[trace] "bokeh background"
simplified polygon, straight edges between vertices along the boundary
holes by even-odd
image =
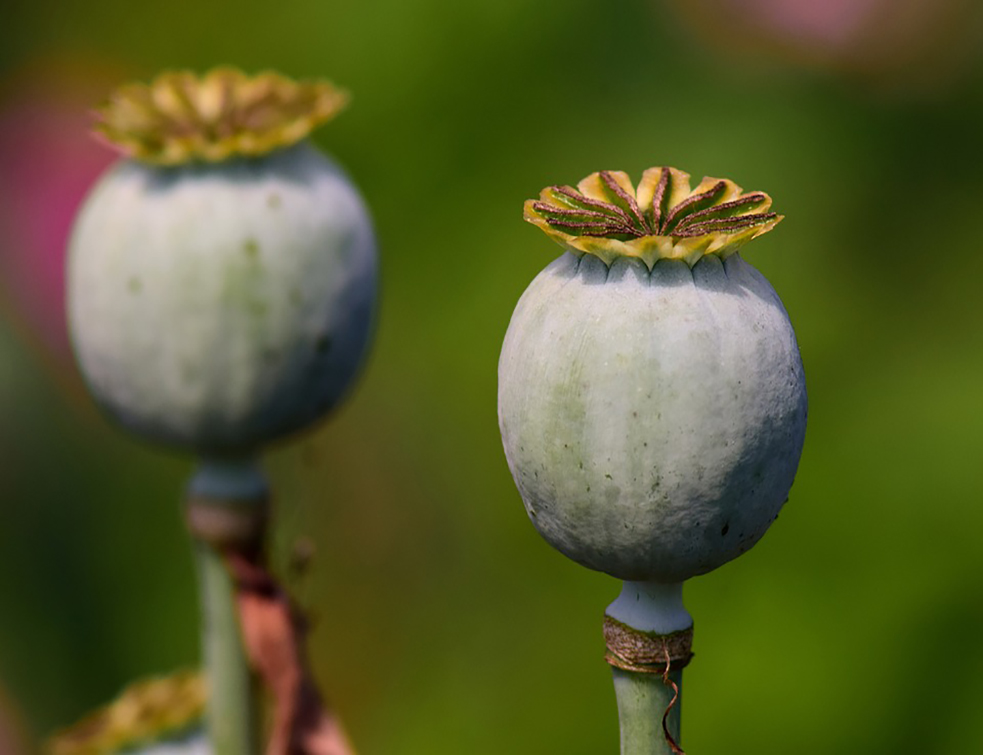
[[[690,753],[983,753],[983,455],[983,240],[983,68],[980,13],[971,0],[565,0],[382,0],[361,3],[188,0],[7,0],[0,20],[0,753],[20,753],[115,694],[129,679],[197,663],[197,611],[191,557],[177,507],[192,461],[141,444],[111,427],[90,405],[73,366],[63,324],[62,269],[65,234],[86,187],[114,157],[87,136],[87,109],[118,83],[174,67],[207,68],[221,63],[331,78],[354,93],[352,107],[315,137],[351,171],[375,213],[383,256],[382,302],[375,348],[356,393],[329,423],[270,452],[267,465],[279,493],[273,560],[286,573],[298,538],[317,545],[310,570],[287,578],[315,619],[313,662],[363,755],[617,753],[617,714],[599,632],[602,610],[618,593],[616,581],[569,563],[542,543],[525,517],[501,452],[496,419],[496,362],[511,310],[525,286],[560,250],[521,219],[521,203],[549,183],[572,183],[593,170],[675,165],[695,175],[722,175],[771,194],[787,221],[744,252],[781,293],[797,330],[809,382],[810,424],[798,479],[782,516],[753,552],[686,587],[686,602],[696,621],[696,658],[686,673],[684,743]]]

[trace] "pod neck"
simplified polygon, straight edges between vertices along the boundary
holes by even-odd
[[[666,584],[651,582],[625,581],[621,592],[617,599],[606,608],[606,615],[636,630],[664,635],[689,629],[693,626],[693,619],[684,607],[682,597],[683,583]]]
[[[188,486],[188,495],[196,497],[221,500],[227,504],[251,505],[254,501],[265,499],[269,494],[268,482],[265,475],[255,459],[249,458],[240,459],[202,459]]]

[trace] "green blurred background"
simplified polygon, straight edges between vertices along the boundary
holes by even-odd
[[[26,738],[37,741],[113,696],[130,679],[197,663],[197,611],[191,557],[177,507],[192,462],[143,445],[111,427],[90,405],[71,363],[61,322],[61,256],[65,230],[82,191],[112,156],[86,137],[86,109],[122,80],[148,78],[161,69],[233,63],[249,71],[272,67],[295,76],[326,76],[354,92],[352,107],[315,137],[353,174],[374,212],[382,247],[382,302],[374,351],[356,393],[329,423],[270,452],[267,465],[278,492],[274,562],[285,569],[296,539],[308,536],[318,549],[310,572],[289,582],[315,619],[312,654],[319,675],[362,754],[617,753],[617,718],[600,632],[602,609],[619,593],[616,581],[569,563],[542,542],[528,523],[501,452],[496,416],[496,363],[504,331],[519,293],[560,250],[521,219],[522,202],[550,183],[573,183],[591,171],[668,164],[768,191],[787,221],[743,252],[780,291],[798,333],[810,394],[810,421],[803,459],[790,502],[768,536],[746,556],[686,586],[686,602],[696,621],[696,659],[686,672],[684,742],[690,753],[983,753],[983,402],[983,264],[978,229],[983,217],[983,66],[979,15],[970,2],[847,0],[814,5],[800,0],[448,1],[396,0],[356,3],[189,0],[12,0],[0,14],[0,708]]]

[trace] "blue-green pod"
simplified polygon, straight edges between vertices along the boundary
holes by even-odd
[[[72,338],[81,370],[98,403],[122,424],[149,439],[212,455],[243,454],[314,422],[340,401],[362,362],[369,341],[376,295],[377,245],[366,206],[349,178],[334,162],[305,140],[297,142],[297,109],[287,105],[308,96],[307,120],[326,96],[337,98],[335,90],[321,90],[321,100],[299,86],[270,75],[251,80],[221,68],[201,81],[171,75],[155,82],[152,92],[190,91],[198,98],[199,111],[207,114],[215,92],[238,86],[246,99],[260,97],[263,83],[284,101],[284,118],[260,133],[237,132],[224,141],[190,144],[180,130],[156,152],[146,150],[158,144],[141,132],[142,142],[118,126],[112,135],[135,156],[117,163],[97,183],[78,216],[69,244],[68,307]],[[244,115],[234,118],[217,108],[215,118],[249,123]],[[138,98],[125,91],[116,108]]]
[[[574,192],[570,187],[551,187],[540,202],[527,204],[527,217],[561,239],[569,250],[540,273],[521,297],[507,331],[499,365],[499,420],[507,460],[531,521],[548,542],[576,562],[632,582],[676,583],[713,569],[747,550],[763,535],[787,499],[803,445],[806,421],[806,393],[801,359],[787,313],[769,282],[735,252],[738,245],[779,221],[763,201],[743,202],[739,187],[710,178],[693,192],[679,188],[685,174],[667,169],[648,178],[652,184],[668,173],[678,195],[675,201],[663,199],[661,225],[650,194],[646,203],[623,174],[594,174]],[[758,210],[744,226],[732,211],[721,233],[672,237],[729,212],[725,204]],[[724,206],[717,215],[706,213],[685,225],[679,211],[668,229],[664,221],[677,204],[726,183],[708,202],[691,204],[692,212]],[[617,233],[613,239],[575,235],[586,223],[607,222],[585,211],[608,214]],[[556,197],[571,197],[570,204],[549,203]],[[624,211],[605,210],[604,202]]]

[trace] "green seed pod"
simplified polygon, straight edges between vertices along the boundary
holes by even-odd
[[[750,548],[762,536],[787,499],[803,445],[806,421],[806,393],[800,356],[786,311],[769,282],[735,252],[741,244],[771,229],[782,218],[769,210],[770,198],[761,193],[744,194],[730,180],[706,179],[691,192],[688,175],[671,168],[647,170],[637,189],[624,173],[601,172],[572,187],[551,187],[526,205],[526,217],[568,250],[536,277],[518,302],[506,335],[499,365],[499,421],[508,464],[532,522],[547,541],[576,562],[627,581],[671,584],[710,571]]]
[[[164,74],[149,85],[122,88],[101,111],[100,134],[130,157],[116,164],[98,181],[77,218],[69,247],[68,304],[71,333],[80,367],[97,401],[125,426],[153,440],[211,455],[246,454],[282,435],[307,426],[337,404],[355,376],[367,347],[376,292],[376,242],[366,207],[344,171],[304,139],[312,128],[336,114],[347,97],[325,82],[294,82],[271,73],[248,78],[236,70],[218,69],[201,78],[185,73]]]

